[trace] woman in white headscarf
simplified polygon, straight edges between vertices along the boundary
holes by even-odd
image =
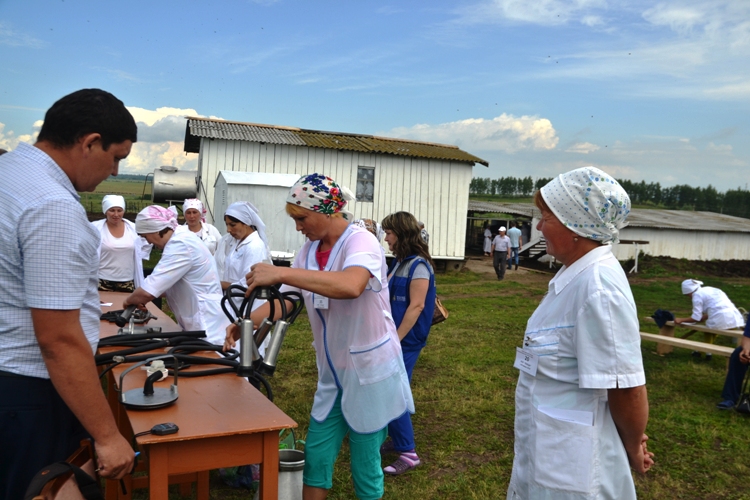
[[[245,276],[254,264],[261,262],[272,263],[265,232],[265,226],[255,206],[248,202],[240,201],[231,204],[224,213],[224,218],[228,233],[220,239],[215,256],[220,277],[222,289],[226,289],[234,283],[246,287]]]
[[[222,296],[220,282],[214,259],[202,241],[191,231],[175,231],[178,225],[175,214],[171,210],[155,205],[144,208],[137,216],[135,225],[137,232],[150,243],[163,250],[162,256],[151,275],[144,279],[142,286],[137,288],[123,303],[123,307],[134,305],[143,307],[152,300],[165,294],[168,304],[179,324],[185,331],[205,330],[209,342],[223,344],[225,329],[229,322],[220,305]]]
[[[682,318],[675,318],[674,322],[678,324],[705,321],[707,327],[717,329],[727,329],[742,328],[745,324],[742,315],[726,294],[722,290],[712,287],[703,287],[703,282],[693,279],[687,279],[682,282],[681,287],[682,293],[689,296],[692,301],[692,313],[690,317]]]
[[[99,249],[100,264],[99,269],[99,291],[132,292],[136,287],[140,286],[143,279],[143,266],[142,261],[149,258],[152,247],[136,233],[135,225],[123,217],[126,206],[124,197],[117,195],[105,195],[102,200],[102,210],[106,218],[91,223],[101,234]]]
[[[640,345],[639,324],[635,304],[626,276],[611,250],[630,210],[629,196],[612,177],[594,167],[585,167],[559,175],[535,194],[535,203],[541,211],[541,219],[537,227],[545,237],[548,253],[564,264],[550,283],[548,292],[529,320],[514,366],[520,370],[516,393],[514,464],[507,499],[553,498],[564,499],[636,499],[636,493],[630,468],[644,474],[653,464],[653,454],[647,450],[645,430],[648,418],[648,403]]]
[[[206,210],[201,200],[194,198],[189,199],[185,199],[183,205],[183,213],[186,223],[177,229],[182,230],[188,229],[197,235],[204,243],[212,254],[214,255],[221,236],[220,232],[212,225],[206,222],[205,216]]]

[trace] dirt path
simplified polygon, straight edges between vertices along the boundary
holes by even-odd
[[[548,283],[554,274],[530,268],[524,267],[523,264],[516,270],[506,270],[505,279],[511,281],[531,283]],[[483,279],[490,280],[497,280],[493,265],[492,257],[478,257],[472,256],[467,258],[465,268],[480,275]]]

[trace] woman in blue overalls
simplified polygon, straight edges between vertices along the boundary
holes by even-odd
[[[426,343],[432,322],[436,295],[433,263],[427,246],[420,237],[420,230],[416,218],[408,212],[397,212],[386,217],[382,222],[386,242],[395,258],[389,267],[388,274],[391,307],[402,349],[405,367],[411,383],[412,372],[421,351]],[[414,434],[410,414],[406,413],[389,424],[388,431],[391,441],[384,444],[381,452],[394,451],[399,452],[399,459],[383,469],[386,474],[399,475],[412,469],[421,463],[415,449]]]

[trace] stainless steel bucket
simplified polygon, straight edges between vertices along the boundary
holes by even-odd
[[[303,472],[305,461],[305,455],[303,450],[284,449],[279,451],[279,500],[302,500]]]

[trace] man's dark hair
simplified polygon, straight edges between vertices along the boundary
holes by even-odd
[[[72,93],[58,100],[47,112],[37,141],[47,142],[58,148],[73,146],[82,136],[93,133],[100,133],[102,140],[102,148],[106,151],[111,144],[129,140],[133,142],[137,142],[137,127],[133,117],[120,100],[110,93],[99,89],[83,89]]]

